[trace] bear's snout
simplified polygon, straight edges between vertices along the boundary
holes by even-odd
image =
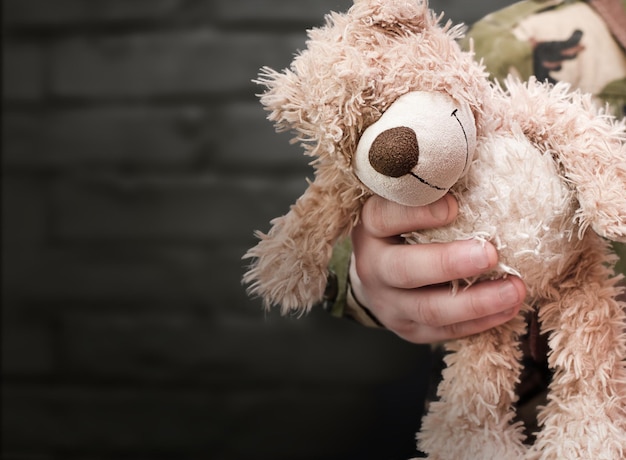
[[[400,95],[382,114],[379,119],[366,128],[358,142],[353,164],[355,174],[364,185],[374,193],[394,202],[409,206],[418,206],[432,203],[443,196],[469,168],[476,145],[476,124],[471,108],[468,103],[441,92],[415,91]]]
[[[369,153],[369,161],[372,166],[377,172],[386,176],[395,178],[403,176],[410,173],[417,164],[419,157],[419,147],[416,133],[410,128],[402,126],[388,129],[379,134],[371,145]]]

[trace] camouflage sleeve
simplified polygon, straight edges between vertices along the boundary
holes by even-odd
[[[333,255],[329,267],[329,274],[324,301],[324,307],[331,315],[335,317],[352,319],[364,326],[377,328],[383,326],[373,314],[363,305],[357,300],[350,285],[349,272],[352,249],[351,239],[347,237],[336,244],[333,250]]]
[[[517,75],[522,80],[528,79],[532,73],[532,51],[530,43],[517,40],[509,29],[505,29],[497,23],[483,20],[478,22],[471,28],[466,37],[462,40],[461,45],[466,49],[470,49],[470,41],[473,41],[473,50],[477,59],[482,61],[493,79],[501,81],[509,74]]]
[[[518,2],[488,15],[473,24],[469,30],[466,37],[461,40],[461,46],[467,50],[471,49],[470,41],[477,60],[482,60],[488,71],[494,79],[502,81],[509,73],[517,75],[522,81],[527,79],[533,74],[532,45],[528,42],[519,40],[513,35],[513,30],[520,20],[546,9],[560,4],[563,0],[532,0]]]
[[[333,254],[329,266],[329,273],[328,280],[324,297],[324,309],[329,312],[332,316],[341,317],[345,315],[348,286],[348,277],[352,248],[351,239],[348,237],[337,242],[333,249]]]
[[[626,276],[626,244],[622,243],[613,243],[614,249],[619,258],[619,259],[616,265],[616,272],[622,274]],[[626,286],[626,282],[623,280],[622,285]]]
[[[597,96],[604,101],[611,107],[613,114],[617,117],[626,117],[626,78],[622,78],[622,79],[611,82],[601,90]]]

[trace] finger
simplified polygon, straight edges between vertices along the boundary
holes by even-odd
[[[361,220],[365,232],[377,238],[384,238],[398,235],[411,231],[442,226],[454,220],[458,211],[458,205],[453,196],[448,194],[435,202],[426,206],[409,207],[392,202],[378,196],[373,196],[366,201],[361,212]]]
[[[427,326],[416,324],[401,331],[396,331],[397,335],[407,341],[419,344],[433,343],[446,341],[465,337],[483,332],[507,322],[514,318],[519,312],[521,306],[506,311],[482,318],[439,328],[432,328]]]
[[[378,278],[383,284],[402,289],[410,289],[437,284],[445,283],[451,280],[470,278],[476,276],[497,265],[498,257],[496,249],[491,243],[474,240],[463,240],[446,243],[418,244],[414,245],[390,245],[380,248],[379,262],[368,267],[361,267],[357,260],[357,269],[373,271],[372,275]],[[359,274],[363,280],[363,275],[359,270]]]
[[[439,288],[421,289],[419,295],[409,299],[406,294],[396,297],[398,303],[395,310],[389,313],[393,318],[387,318],[384,311],[377,311],[379,320],[387,327],[402,337],[420,343],[457,338],[481,332],[509,320],[516,315],[524,301],[526,293],[525,285],[519,278],[510,277],[506,279],[482,282],[461,291],[454,296],[450,295],[449,288]]]
[[[395,309],[389,312],[390,320],[404,321],[408,320],[431,327],[442,327],[486,317],[511,309],[521,304],[525,296],[525,284],[517,277],[507,277],[506,279],[494,280],[480,282],[452,294],[450,286],[443,286],[424,288],[417,290],[397,290]],[[385,313],[379,313],[379,319],[384,322]]]

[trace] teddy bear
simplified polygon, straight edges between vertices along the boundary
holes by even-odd
[[[285,215],[272,220],[269,233],[256,232],[259,242],[243,256],[251,261],[243,280],[251,295],[262,297],[265,307],[278,306],[283,314],[307,312],[323,298],[333,245],[357,224],[363,202],[374,193],[407,206],[429,204],[450,192],[459,202],[458,219],[445,227],[403,235],[407,244],[472,239],[494,243],[499,253],[499,266],[479,279],[517,275],[525,281],[528,294],[520,315],[500,327],[444,344],[447,352],[437,400],[430,404],[417,437],[419,449],[433,459],[613,459],[626,458],[626,316],[613,266],[616,260],[609,241],[626,241],[626,137],[624,127],[588,96],[563,84],[509,79],[503,87],[490,81],[481,63],[457,45],[464,32],[463,25],[443,24],[425,0],[357,0],[346,13],[328,13],[325,25],[309,30],[306,48],[295,56],[288,70],[261,69],[257,82],[265,87],[261,100],[278,131],[292,131],[311,161],[315,177]],[[553,373],[547,403],[538,413],[539,430],[533,443],[525,442],[522,423],[515,420],[516,387],[521,375],[519,338],[526,332],[525,312],[536,311],[549,345],[548,363]],[[478,279],[454,282],[450,289],[462,289]]]

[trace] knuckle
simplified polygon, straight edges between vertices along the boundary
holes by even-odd
[[[412,319],[417,323],[432,327],[441,327],[443,324],[442,314],[437,306],[427,301],[422,296],[417,302]]]
[[[467,294],[467,298],[466,307],[468,312],[472,319],[482,318],[488,315],[488,307],[482,298],[474,294],[474,292],[468,289]]]
[[[443,328],[446,332],[446,336],[452,339],[463,337],[469,334],[468,328],[466,323],[456,323],[447,325]]]
[[[436,253],[437,261],[434,265],[438,266],[442,275],[445,279],[452,280],[461,277],[458,260],[459,255],[457,251],[449,250],[448,246],[442,246],[437,247],[441,250]]]
[[[361,219],[364,227],[367,232],[372,235],[381,237],[388,236],[389,230],[388,219],[386,218],[385,203],[377,197],[372,197],[366,201],[361,211]]]
[[[389,282],[400,288],[408,289],[414,287],[411,275],[412,271],[409,265],[409,260],[404,252],[392,251],[388,251],[381,260],[381,266],[388,279]]]

